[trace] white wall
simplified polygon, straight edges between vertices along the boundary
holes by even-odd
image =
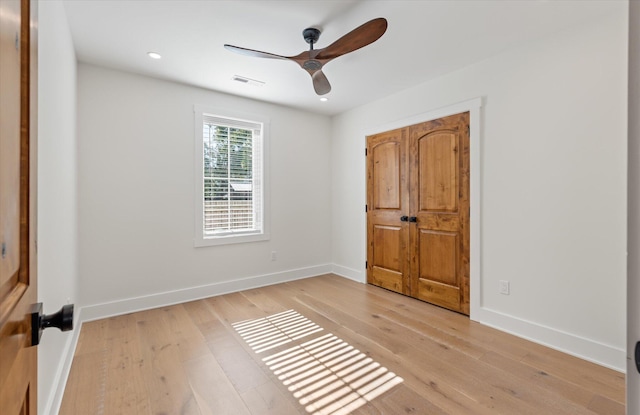
[[[84,317],[91,318],[257,285],[330,271],[331,254],[330,167],[330,121],[327,117],[178,84],[80,63],[78,72],[79,208],[79,247],[82,301]],[[262,114],[270,119],[271,165],[271,237],[270,241],[211,247],[194,248],[194,104],[228,109],[235,112]],[[271,262],[271,251],[277,251],[277,261]]]
[[[48,314],[55,312],[65,303],[78,301],[77,235],[76,98],[76,58],[62,3],[58,1],[39,2],[39,44],[38,129],[39,133],[38,154],[38,300],[44,304],[44,312]],[[40,414],[47,414],[55,403],[56,393],[60,391],[60,378],[68,367],[67,357],[73,337],[71,333],[63,333],[51,328],[44,333],[38,351],[38,405]]]
[[[637,114],[640,114],[640,2],[631,1],[629,5],[629,109],[629,115],[628,194],[628,286],[627,299],[628,309],[627,316],[628,320],[627,349],[628,362],[627,369],[627,415],[640,415],[640,394],[636,392],[640,389],[640,376],[635,364],[634,354],[636,342],[640,341],[640,197],[640,118]]]
[[[481,218],[481,314],[474,317],[484,322],[624,371],[625,327],[626,167],[627,5],[620,1],[619,11],[601,21],[563,31],[551,37],[535,41],[427,83],[334,117],[332,134],[333,236],[333,260],[338,271],[355,279],[365,279],[365,134],[380,126],[476,97],[483,97],[481,160],[481,198],[480,202]],[[498,280],[511,281],[511,296],[498,294]]]

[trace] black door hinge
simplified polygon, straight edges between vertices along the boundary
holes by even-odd
[[[368,154],[368,150],[366,148],[365,150],[365,156],[369,155]]]
[[[368,205],[365,205],[365,212],[368,212]]]

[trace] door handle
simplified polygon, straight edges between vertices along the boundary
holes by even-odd
[[[636,367],[639,373],[640,373],[640,341],[636,343],[635,348],[635,361]]]
[[[409,217],[405,215],[400,217],[400,221],[405,222],[407,222],[409,219]]]
[[[69,331],[73,329],[73,322],[74,304],[69,304],[65,305],[56,313],[48,315],[44,315],[42,311],[43,308],[42,303],[35,303],[31,309],[31,330],[32,346],[38,345],[44,329],[51,327],[56,327],[62,331]]]
[[[409,222],[416,223],[417,221],[417,217],[413,216],[409,218]]]

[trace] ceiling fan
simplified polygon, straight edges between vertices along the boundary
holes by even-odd
[[[313,27],[303,30],[303,37],[310,46],[310,51],[304,51],[297,55],[288,57],[226,44],[223,46],[228,50],[241,54],[249,56],[276,59],[281,59],[294,61],[310,74],[315,92],[319,95],[324,95],[331,91],[331,85],[322,71],[322,67],[330,61],[345,54],[352,52],[374,42],[384,34],[387,28],[387,20],[383,18],[377,18],[367,22],[348,33],[325,48],[319,49],[313,49],[314,44],[318,41],[321,31]]]

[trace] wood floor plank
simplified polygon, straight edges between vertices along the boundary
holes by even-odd
[[[172,337],[171,332],[163,317],[164,312],[161,308],[140,313],[142,319],[137,320],[137,326],[141,347],[142,363],[140,367],[150,397],[153,414],[169,414],[200,415],[199,409],[183,367],[182,362],[176,340]]]
[[[600,395],[596,395],[593,399],[588,405],[588,409],[600,415],[625,415],[625,407],[622,403],[616,402]]]
[[[218,364],[214,357],[210,355],[205,355],[183,362],[188,379],[189,385],[192,391],[200,411],[204,415],[230,414],[237,415],[247,415],[251,414],[245,405],[241,397],[231,383],[226,374]]]
[[[593,392],[587,390],[579,386],[556,377],[526,364],[498,354],[492,351],[484,355],[480,359],[501,370],[512,374],[518,377],[524,382],[548,389],[553,391],[562,398],[586,408],[595,396]]]
[[[249,390],[241,394],[242,398],[252,414],[273,415],[299,415],[303,410],[292,403],[289,397],[285,395],[287,392],[282,390],[277,384],[271,382],[262,384],[251,390]]]
[[[109,334],[106,345],[108,352],[107,362],[108,366],[108,380],[105,390],[105,414],[116,413],[126,415],[140,415],[151,414],[151,406],[150,399],[140,367],[144,364],[137,333],[136,318],[131,314],[115,317],[107,320],[107,329]]]
[[[386,414],[412,414],[444,415],[447,413],[437,407],[416,392],[404,385],[402,385],[386,393],[373,402],[381,409],[381,413]]]
[[[106,319],[88,322],[82,324],[81,329],[84,335],[79,338],[75,353],[78,356],[85,354],[99,352],[105,349],[107,333],[106,327],[108,323]]]
[[[182,304],[186,311],[189,317],[196,326],[207,323],[211,321],[216,320],[216,318],[208,304],[203,300],[193,301]]]
[[[163,309],[163,318],[166,323],[171,336],[178,349],[178,354],[183,361],[190,360],[202,356],[207,355],[209,352],[206,342],[202,334],[188,314],[183,305],[177,305]]]
[[[469,320],[465,316],[381,289],[331,274],[254,289],[83,324],[60,414],[196,414],[269,415],[318,414],[344,415],[401,414],[493,414],[624,415],[624,375]]]
[[[532,352],[524,357],[522,361],[535,367],[538,367],[548,373],[554,374],[584,387],[593,392],[619,403],[625,402],[624,381],[624,375],[592,363],[583,361],[577,357],[564,355],[556,352],[547,354],[537,353]]]
[[[92,353],[84,352],[80,355],[75,355],[73,361],[69,378],[68,378],[60,410],[58,415],[92,414],[101,415],[105,414],[104,409],[104,404],[106,385],[107,370],[105,362],[106,362],[107,351],[103,349]]]
[[[272,315],[280,312],[285,311],[283,306],[279,303],[264,293],[263,289],[257,288],[258,289],[247,290],[240,293],[257,307],[268,315]]]

